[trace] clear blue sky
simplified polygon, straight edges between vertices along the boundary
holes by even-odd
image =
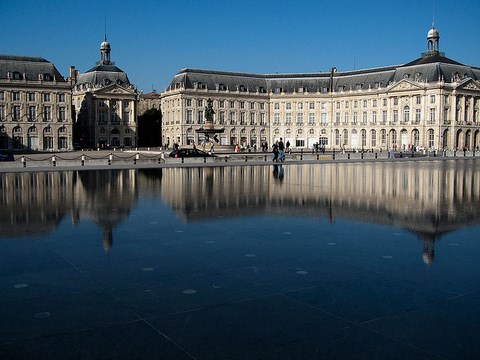
[[[448,57],[468,65],[480,66],[480,0],[408,0],[334,1],[312,0],[299,1],[267,0],[219,0],[96,1],[0,0],[0,24],[2,30],[0,53],[27,56],[41,56],[54,63],[63,76],[67,76],[71,64],[84,73],[100,59],[99,47],[105,33],[105,17],[108,40],[112,47],[111,58],[141,90],[148,92],[152,90],[163,91],[177,72],[185,67],[218,70],[258,73],[293,73],[326,71],[333,66],[342,71],[408,63],[427,50],[426,36],[433,19],[440,33],[440,49]]]

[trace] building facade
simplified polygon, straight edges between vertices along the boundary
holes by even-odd
[[[0,55],[0,150],[37,151],[63,151],[72,149],[72,120],[71,97],[71,83],[65,80],[52,63],[42,58]]]
[[[126,73],[117,67],[110,59],[111,46],[105,38],[100,47],[101,59],[95,66],[86,72],[80,74],[72,67],[70,76],[74,81],[73,92],[73,102],[76,116],[75,125],[75,141],[78,146],[84,148],[128,148],[135,147],[137,142],[137,114],[138,94],[136,89],[130,82]]]
[[[259,148],[262,141],[270,143],[281,137],[295,148],[311,148],[315,143],[330,149],[366,150],[371,149],[391,149],[399,151],[429,149],[476,149],[480,144],[480,68],[461,64],[447,57],[439,51],[439,32],[433,25],[427,36],[427,52],[417,59],[404,65],[342,72],[338,72],[333,68],[327,72],[316,73],[263,75],[192,69],[184,69],[175,75],[170,85],[161,95],[163,142],[168,144],[174,141],[183,144],[202,141],[202,135],[195,131],[203,126],[206,101],[212,98],[215,111],[214,126],[226,129],[220,137],[221,145],[241,145]]]

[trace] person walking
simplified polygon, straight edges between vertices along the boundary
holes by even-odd
[[[282,138],[280,138],[280,141],[278,143],[278,148],[279,154],[278,159],[283,162],[285,161],[285,147]]]
[[[272,145],[273,161],[274,162],[278,162],[279,151],[277,143],[275,143]]]

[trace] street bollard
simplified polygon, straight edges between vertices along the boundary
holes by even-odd
[[[182,165],[184,162],[184,157],[182,156],[181,161]]]
[[[81,166],[84,166],[85,164],[85,155],[82,155],[81,158]]]
[[[317,152],[317,156],[316,157],[318,161],[319,159],[319,154]]]
[[[303,149],[301,149],[300,161],[301,160],[303,160]]]
[[[351,153],[347,154],[347,157],[349,161],[350,159],[350,154]]]
[[[361,159],[365,158],[364,157],[364,153],[362,151],[361,155]]]
[[[206,157],[204,157],[204,161],[202,162],[206,163]]]
[[[375,153],[375,159],[377,159],[377,155],[379,154]]]
[[[54,156],[53,155],[51,160],[52,162],[52,166],[55,167],[56,165],[56,157]]]
[[[139,156],[138,152],[135,156],[134,160],[134,164],[137,164],[137,161],[139,160]]]
[[[267,159],[267,155],[264,155],[264,160],[266,163]]]
[[[245,156],[245,162],[247,162],[248,158],[249,157]]]
[[[26,160],[25,156],[22,156],[21,159],[21,161],[23,165],[23,167],[26,167]]]
[[[108,163],[108,165],[111,165],[112,164],[113,156],[112,154],[109,154]]]

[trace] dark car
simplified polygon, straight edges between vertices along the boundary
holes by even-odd
[[[181,149],[176,149],[172,151],[169,155],[169,157],[179,158],[190,157],[215,157],[216,155],[197,149],[189,148],[179,148]]]
[[[0,161],[14,161],[14,157],[12,153],[0,153]]]

